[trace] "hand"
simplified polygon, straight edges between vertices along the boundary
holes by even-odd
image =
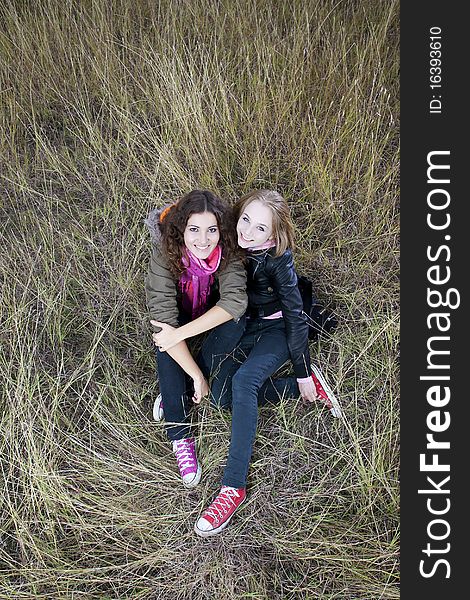
[[[203,398],[209,394],[209,387],[206,380],[203,376],[201,379],[193,379],[194,387],[194,394],[192,399],[194,403],[199,404]]]
[[[310,402],[314,402],[319,398],[314,384],[312,378],[308,382],[304,383],[298,383],[298,385],[302,399]]]
[[[156,346],[163,352],[168,350],[178,344],[181,340],[178,333],[178,328],[173,327],[167,324],[153,320],[149,321],[154,326],[162,328],[159,333],[153,333],[152,338]]]

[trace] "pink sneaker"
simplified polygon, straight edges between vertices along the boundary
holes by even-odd
[[[333,393],[320,369],[312,363],[311,365],[312,373],[312,378],[316,388],[317,393],[334,417],[343,419],[341,407],[338,400]]]
[[[199,536],[205,537],[217,534],[227,526],[237,508],[246,500],[246,492],[245,488],[235,488],[226,486],[222,486],[221,490],[216,498],[206,510],[202,514],[196,523],[194,529]]]
[[[187,488],[195,487],[199,482],[201,478],[201,467],[197,460],[195,444],[195,438],[182,438],[184,439],[173,441],[172,445],[174,454],[175,453],[178,466],[183,481],[183,485]]]

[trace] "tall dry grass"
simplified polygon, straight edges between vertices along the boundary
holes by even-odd
[[[0,9],[0,121],[1,248],[0,401],[0,599],[300,598],[334,600],[398,599],[398,161],[398,2],[307,0],[280,1],[126,0],[4,0]],[[157,387],[143,289],[150,244],[142,221],[151,207],[196,187],[208,187],[230,201],[254,187],[275,187],[289,199],[297,228],[297,267],[313,278],[320,298],[335,307],[341,321],[338,331],[311,349],[344,403],[345,422],[334,422],[329,414],[289,398],[262,412],[249,480],[249,500],[224,534],[213,539],[195,539],[191,525],[218,488],[230,432],[230,418],[203,406],[197,418],[204,475],[201,485],[191,492],[182,489],[162,426],[151,421],[151,407]]]

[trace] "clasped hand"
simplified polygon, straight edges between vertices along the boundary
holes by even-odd
[[[303,383],[298,383],[299,389],[302,399],[311,402],[313,402],[319,399],[315,386],[311,378],[310,381]]]
[[[160,322],[151,319],[150,323],[155,326],[161,328],[161,331],[158,333],[153,333],[152,336],[153,341],[160,351],[166,351],[170,349],[176,345],[181,341],[178,334],[178,329],[170,325]]]
[[[200,404],[204,397],[208,396],[210,390],[206,379],[203,378],[199,380],[193,379],[194,389],[194,394],[192,399],[195,404]]]

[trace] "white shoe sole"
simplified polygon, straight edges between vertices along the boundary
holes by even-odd
[[[320,370],[312,362],[311,367],[312,371],[320,382],[323,388],[331,401],[332,407],[329,409],[332,415],[336,418],[343,419],[343,415],[341,407],[338,400],[334,394],[329,386]]]
[[[197,527],[197,521],[194,526],[194,530],[197,535],[201,537],[209,537],[217,534],[221,532],[229,523],[237,511],[240,507],[245,501],[246,497],[239,505],[232,515],[221,525],[217,528],[209,530],[202,530]]]
[[[158,422],[163,420],[164,416],[162,406],[162,395],[160,394],[159,393],[154,402],[153,409],[153,419]]]
[[[198,466],[196,474],[193,480],[189,481],[191,482],[185,482],[183,479],[183,484],[185,488],[189,489],[193,488],[200,482],[202,473],[202,469],[200,464],[198,462]]]

